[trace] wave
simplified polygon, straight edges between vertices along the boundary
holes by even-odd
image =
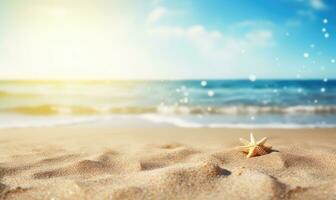
[[[3,91],[0,90],[0,98],[22,98],[20,99],[25,98],[34,98],[40,96],[39,94],[27,93],[18,93]]]
[[[104,108],[100,108],[92,106],[73,106],[59,105],[45,104],[47,105],[31,106],[20,106],[2,109],[0,111],[14,113],[30,115],[86,115],[90,115],[113,114],[134,114],[153,113],[157,111],[156,107],[149,108],[137,107],[122,107]]]
[[[46,127],[67,126],[97,123],[100,119],[94,116],[82,116],[74,117],[70,116],[66,117],[62,116],[60,117],[54,116],[56,117],[50,117],[46,118],[46,117],[14,116],[1,116],[0,125],[0,129],[17,128],[35,128]]]
[[[98,114],[98,110],[96,110],[93,108],[86,106],[69,106],[49,105],[41,105],[39,106],[20,106],[4,109],[3,110],[3,111],[8,112],[31,115],[48,115],[67,114],[88,115]]]
[[[246,123],[242,122],[237,123],[231,122],[225,122],[195,121],[195,117],[194,119],[177,116],[167,116],[159,114],[143,114],[141,115],[120,115],[98,116],[75,116],[77,117],[69,116],[38,117],[22,116],[0,116],[0,129],[25,128],[55,127],[62,126],[85,125],[99,125],[115,127],[152,127],[162,126],[166,127],[168,126],[184,128],[228,128],[251,129],[262,129],[277,128],[281,129],[320,128],[336,128],[336,124],[325,124],[314,121],[305,124],[292,122],[288,123],[272,122],[273,123],[259,121],[261,122]]]
[[[179,107],[175,106],[171,107],[168,106],[158,107],[158,113],[175,114],[293,114],[300,113],[305,114],[303,113],[322,114],[329,114],[336,113],[336,106],[313,106],[299,105],[297,106],[289,106],[285,107],[277,106],[233,106],[211,107]]]
[[[165,116],[154,114],[146,114],[141,116],[141,118],[149,121],[153,123],[162,124],[168,124],[179,127],[184,128],[232,128],[249,129],[253,129],[257,128],[258,129],[262,128],[263,129],[272,128],[289,129],[312,128],[336,128],[336,124],[330,124],[312,123],[308,124],[290,123],[252,123],[254,124],[246,123],[205,123],[195,122],[191,120],[180,118],[179,118],[172,116]]]
[[[216,115],[247,115],[270,114],[336,114],[336,106],[290,106],[286,107],[274,106],[233,106],[211,107],[198,107],[176,106],[139,107],[102,107],[81,105],[79,106],[58,105],[46,104],[47,105],[29,106],[19,106],[1,109],[0,112],[5,112],[29,115],[93,115],[116,114],[140,114],[153,113],[167,115],[197,115],[201,114]]]

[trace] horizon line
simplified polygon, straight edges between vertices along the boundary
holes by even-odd
[[[221,78],[223,79],[217,78],[196,78],[188,79],[190,78],[186,78],[184,79],[0,79],[0,82],[119,82],[136,81],[134,82],[149,81],[204,81],[221,81],[219,80],[226,81],[250,81],[249,78]],[[301,79],[295,78],[260,78],[251,82],[262,81],[314,81],[318,81],[322,80],[322,82],[324,78],[299,78]],[[336,78],[327,78],[328,81],[336,81]]]

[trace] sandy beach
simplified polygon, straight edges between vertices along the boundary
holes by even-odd
[[[118,129],[106,126],[78,125],[79,126],[40,128],[4,129],[0,130],[0,195],[1,199],[48,199],[52,200],[65,199],[307,199],[336,199],[336,149],[335,144],[336,138],[335,129],[257,129],[253,130],[257,140],[266,135],[269,139],[267,143],[273,146],[274,151],[267,155],[247,159],[245,154],[238,151],[235,147],[240,145],[238,137],[248,138],[250,131],[245,129],[209,129],[157,128],[122,128]]]
[[[257,1],[241,0],[204,1],[132,0],[0,0],[0,200],[336,200],[336,0],[261,0]]]

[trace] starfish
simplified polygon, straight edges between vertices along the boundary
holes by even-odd
[[[244,145],[245,146],[240,146],[239,149],[244,152],[248,154],[247,155],[246,157],[248,158],[256,156],[261,156],[266,154],[269,153],[272,147],[264,145],[267,139],[267,137],[265,137],[260,140],[256,142],[254,137],[252,132],[251,134],[250,132],[250,141],[246,140],[247,139],[240,138],[240,140]]]

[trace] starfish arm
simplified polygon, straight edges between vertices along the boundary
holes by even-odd
[[[251,148],[250,147],[249,152],[246,157],[249,158],[250,158],[256,155],[257,151],[256,153],[256,148]]]
[[[251,143],[255,144],[253,143],[255,143],[255,139],[253,133],[250,133],[250,137]]]
[[[243,138],[240,138],[240,142],[244,144],[245,145],[249,145],[251,143],[249,141]]]
[[[272,147],[273,146],[263,145],[262,144],[263,149],[268,152],[271,151]]]
[[[267,137],[265,137],[263,138],[257,142],[257,145],[265,145],[263,144],[267,141]]]
[[[257,145],[256,150],[258,155],[263,156],[261,155],[266,155],[267,153],[262,147],[258,146]]]

